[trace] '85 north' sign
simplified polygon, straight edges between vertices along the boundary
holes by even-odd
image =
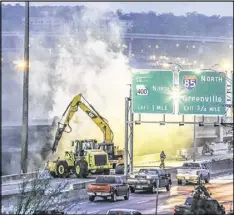
[[[183,84],[186,89],[191,90],[195,88],[196,86],[197,81],[196,80],[196,76],[192,75],[186,75],[184,76],[183,77]]]
[[[197,72],[197,70],[192,70],[188,71],[184,70],[179,72],[179,87],[183,92],[181,98],[179,102],[179,114],[206,115],[222,116],[226,114],[226,108],[223,104],[225,103],[226,99],[226,81],[220,73],[212,71],[205,71]]]

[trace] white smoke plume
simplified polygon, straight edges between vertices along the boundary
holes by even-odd
[[[123,43],[120,38],[120,34],[123,30],[120,26],[117,18],[112,16],[108,28],[101,28],[92,26],[106,19],[106,10],[100,10],[96,8],[90,8],[83,11],[81,16],[74,16],[65,29],[64,34],[67,38],[57,40],[55,49],[44,49],[43,44],[47,38],[35,38],[30,41],[30,118],[52,118],[55,116],[61,116],[74,96],[80,93],[89,101],[102,116],[108,120],[115,134],[115,141],[117,145],[123,145],[124,118],[124,98],[126,95],[126,84],[130,83],[131,74],[129,71],[128,59],[120,50],[116,51],[116,47]],[[59,146],[65,149],[69,148],[71,140],[75,138],[80,139],[91,138],[99,141],[103,141],[103,135],[90,118],[79,109],[74,118],[78,117],[78,123],[71,123],[73,133],[65,134]],[[78,29],[77,34],[74,31],[73,27],[79,20],[79,26],[87,27],[85,31]],[[42,147],[44,143],[33,143]]]
[[[88,100],[103,117],[107,119],[114,133],[114,143],[124,148],[124,99],[128,94],[128,88],[126,85],[131,82],[131,73],[129,70],[128,58],[120,51],[115,48],[120,46],[123,42],[120,37],[122,29],[117,18],[112,16],[111,23],[107,29],[88,27],[91,23],[98,23],[105,19],[107,14],[105,9],[90,8],[83,11],[81,16],[74,16],[70,23],[66,27],[63,32],[66,38],[56,41],[56,47],[50,50],[44,49],[43,44],[47,39],[43,37],[31,40],[30,59],[30,118],[52,118],[55,116],[61,116],[74,96],[80,93]],[[134,140],[134,150],[140,154],[153,153],[162,149],[162,143],[168,143],[166,149],[175,151],[172,139],[176,141],[185,143],[191,141],[187,134],[188,127],[183,129],[183,134],[178,139],[178,129],[172,128],[162,128],[157,125],[145,125],[140,128],[136,128]],[[59,154],[61,154],[63,148],[67,150],[71,147],[70,141],[74,139],[97,139],[100,143],[103,139],[102,133],[96,126],[88,116],[79,109],[75,115],[74,120],[71,124],[72,129],[72,133],[66,134],[64,136],[59,144]],[[78,21],[86,30],[79,30],[74,34],[74,24]],[[34,144],[43,148],[45,143],[40,142]],[[86,39],[82,39],[84,35]],[[78,116],[78,124],[76,118]]]

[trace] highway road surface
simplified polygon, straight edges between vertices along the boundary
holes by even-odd
[[[113,203],[108,200],[97,199],[95,202],[89,202],[88,200],[80,202],[77,202],[76,206],[71,210],[68,211],[68,214],[104,214],[110,209],[124,208],[131,209],[136,209],[140,211],[144,214],[155,214],[156,194],[152,194],[144,192],[136,192],[138,193],[131,194],[129,200],[125,201],[121,196],[118,201]],[[159,195],[158,210],[158,214],[173,214],[173,209],[176,204],[183,204],[186,197],[190,195],[194,187],[194,185],[177,186],[173,179],[174,184],[171,188],[170,193],[165,190],[160,191]],[[212,178],[208,186],[211,192],[213,197],[217,199],[221,203],[223,203],[224,207],[228,210],[233,200],[233,175],[229,175],[225,176],[220,176],[216,178]]]

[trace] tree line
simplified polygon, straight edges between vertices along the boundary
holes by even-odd
[[[188,13],[182,16],[177,16],[172,13],[166,13],[160,14],[151,10],[147,13],[125,13],[121,10],[118,10],[114,12],[108,12],[106,15],[110,17],[113,16],[117,16],[121,20],[129,21],[132,22],[132,28],[128,31],[135,33],[144,33],[167,34],[185,35],[204,36],[221,36],[232,37],[233,33],[233,17],[229,16],[217,16],[219,15],[207,16],[196,12]],[[30,9],[31,17],[46,17],[44,16],[62,18],[66,24],[75,17],[80,17],[85,10],[85,6],[31,6]],[[4,4],[2,7],[3,30],[16,30],[23,27],[22,19],[24,18],[24,6],[17,4],[16,5]]]

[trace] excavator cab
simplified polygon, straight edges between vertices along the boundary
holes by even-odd
[[[112,143],[99,143],[98,145],[99,149],[105,151],[108,155],[109,159],[111,160],[115,159],[114,144]]]
[[[117,165],[121,163],[122,165],[123,161],[123,158],[124,160],[123,155],[124,151],[123,150],[119,150],[118,147],[114,146],[114,143],[99,143],[98,145],[99,149],[103,150],[104,151],[108,154],[108,157],[110,161],[112,164],[112,168],[115,169]]]
[[[74,148],[74,153],[76,157],[78,156],[82,157],[85,156],[85,151],[87,150],[96,149],[97,140],[93,139],[88,139],[86,140],[76,140],[72,141],[72,145]]]
[[[123,149],[119,149],[119,146],[115,146],[115,155],[119,160],[119,158],[123,159],[124,151]]]

